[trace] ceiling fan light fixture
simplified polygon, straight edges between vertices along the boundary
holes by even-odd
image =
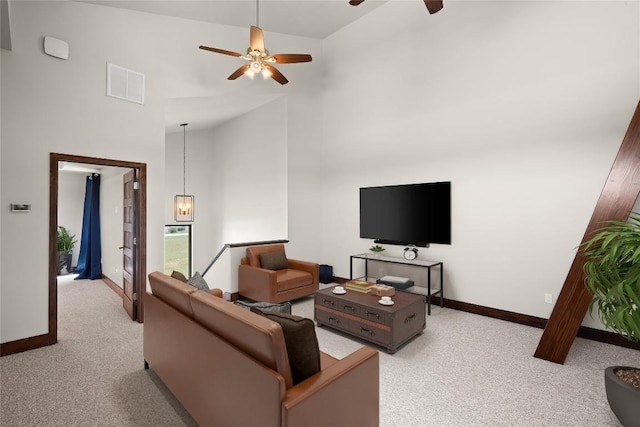
[[[264,47],[264,38],[262,29],[259,26],[259,0],[256,0],[256,25],[250,27],[250,45],[245,55],[232,51],[210,47],[202,45],[198,48],[216,53],[237,57],[249,62],[242,66],[232,73],[227,79],[234,80],[243,75],[253,79],[256,73],[261,73],[264,79],[271,78],[282,85],[288,83],[286,77],[272,64],[286,64],[308,62],[312,61],[311,55],[307,54],[275,54],[271,55],[268,50]]]
[[[264,79],[270,78],[272,75],[273,74],[268,65],[264,65],[261,72]]]

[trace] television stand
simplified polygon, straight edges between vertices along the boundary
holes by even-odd
[[[368,280],[368,262],[371,261],[409,265],[427,269],[427,292],[426,296],[427,304],[427,314],[431,315],[431,297],[438,294],[440,298],[440,306],[443,307],[444,295],[443,262],[421,260],[417,259],[409,261],[403,258],[367,253],[350,255],[350,280],[354,280],[353,273],[353,259],[360,259],[365,261],[365,271],[364,280]],[[432,268],[440,268],[440,287],[437,291],[432,291],[431,280],[431,272]],[[409,288],[401,291],[417,293]],[[413,289],[417,288],[414,285]]]

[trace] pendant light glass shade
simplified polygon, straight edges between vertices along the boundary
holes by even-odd
[[[183,193],[174,197],[174,204],[175,222],[192,222],[194,219],[194,195],[186,195],[186,129],[187,123],[179,125],[183,127]]]

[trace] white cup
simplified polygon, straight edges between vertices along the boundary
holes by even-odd
[[[382,296],[381,299],[382,302],[387,304],[391,302],[392,301],[390,296]]]
[[[333,289],[337,292],[343,292],[345,290],[343,286],[337,286]]]

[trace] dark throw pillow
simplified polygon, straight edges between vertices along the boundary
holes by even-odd
[[[175,271],[172,271],[171,277],[181,281],[185,283],[187,283],[188,280],[187,279],[184,275],[183,273],[173,270]]]
[[[259,255],[260,259],[261,267],[265,269],[274,270],[288,269],[288,262],[284,251],[278,251],[276,252],[266,252]]]
[[[206,292],[210,292],[210,289],[208,285],[204,279],[200,274],[201,273],[197,272],[186,282],[189,284],[197,288]]]
[[[310,319],[294,315],[263,310],[252,306],[251,311],[261,315],[280,324],[283,331],[286,346],[292,375],[293,383],[296,384],[304,380],[320,371],[320,353],[317,339],[315,331],[314,322]]]
[[[253,307],[268,311],[285,313],[287,314],[291,314],[291,302],[277,303],[257,302],[241,300],[237,300],[233,303],[245,309],[249,310]]]

